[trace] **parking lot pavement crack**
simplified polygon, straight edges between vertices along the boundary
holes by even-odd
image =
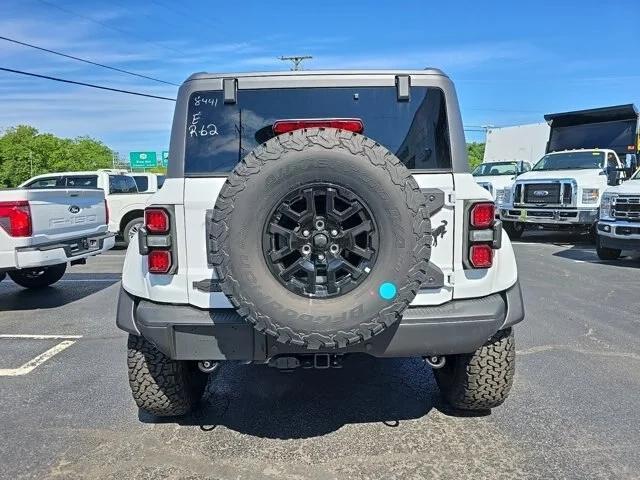
[[[640,361],[640,354],[629,352],[603,351],[591,350],[569,345],[563,345],[559,344],[557,345],[540,345],[517,351],[517,355],[527,355],[550,351],[557,351],[561,350],[588,355],[631,359]]]

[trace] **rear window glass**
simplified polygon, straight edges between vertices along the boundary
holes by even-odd
[[[274,136],[272,126],[275,121],[288,119],[351,118],[361,119],[364,125],[364,134],[378,142],[397,155],[409,169],[451,169],[451,161],[448,126],[444,96],[439,88],[413,86],[410,101],[398,101],[395,87],[348,87],[239,90],[237,104],[224,104],[221,91],[196,92],[190,97],[186,131],[185,174],[197,175],[228,172],[251,150]]]
[[[123,194],[136,193],[138,192],[135,180],[131,177],[126,175],[109,175],[109,193],[114,194]]]
[[[166,177],[165,175],[157,175],[157,187],[158,189],[162,188],[163,185],[165,181]]]
[[[67,177],[66,183],[67,187],[86,188],[97,188],[97,176],[71,176]]]
[[[48,178],[43,178],[33,181],[25,186],[25,188],[34,189],[62,188],[65,186],[63,177],[50,177]]]
[[[135,182],[137,186],[138,191],[140,192],[144,192],[148,190],[149,186],[148,177],[144,176],[133,176]]]

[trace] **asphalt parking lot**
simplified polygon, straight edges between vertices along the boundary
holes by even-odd
[[[0,478],[272,478],[276,479],[408,478],[640,478],[640,311],[639,298],[640,258],[625,258],[617,262],[599,262],[592,247],[571,236],[526,236],[515,245],[528,318],[517,329],[517,374],[512,394],[504,406],[483,417],[452,417],[441,404],[432,374],[419,360],[377,360],[366,357],[349,359],[342,370],[306,371],[285,374],[260,366],[225,365],[209,384],[203,404],[194,415],[181,420],[160,421],[138,413],[129,392],[125,362],[126,336],[114,326],[114,315],[124,251],[116,251],[90,259],[87,265],[70,269],[62,282],[39,293],[25,291],[6,280],[0,286]]]

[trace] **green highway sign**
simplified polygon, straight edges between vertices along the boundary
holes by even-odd
[[[137,168],[152,168],[158,166],[158,161],[156,152],[130,152],[129,156],[130,160],[130,164],[132,169]]]
[[[163,167],[167,167],[168,163],[169,153],[168,151],[162,151],[161,164]]]

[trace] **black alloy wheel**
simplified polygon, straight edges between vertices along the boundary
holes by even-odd
[[[279,202],[273,210],[265,227],[263,235],[263,251],[267,265],[275,277],[290,291],[307,298],[331,298],[347,293],[361,284],[371,271],[376,261],[379,237],[375,219],[361,198],[345,187],[326,183],[317,183],[296,189]]]

